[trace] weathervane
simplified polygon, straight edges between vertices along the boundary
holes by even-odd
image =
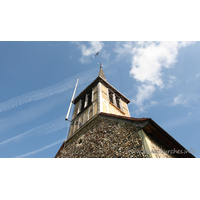
[[[101,68],[103,66],[101,62],[97,64],[101,64],[100,65]]]

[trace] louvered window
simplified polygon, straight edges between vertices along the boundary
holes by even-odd
[[[115,103],[113,101],[113,92],[109,91],[109,100],[111,103]]]
[[[116,103],[118,108],[120,109],[120,98],[116,96]]]

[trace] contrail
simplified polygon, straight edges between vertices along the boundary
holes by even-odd
[[[65,141],[64,140],[63,138],[62,140],[60,140],[50,145],[46,146],[42,148],[28,153],[15,157],[16,158],[25,157],[30,155],[35,154],[39,152],[49,148],[58,144]]]
[[[44,100],[41,102],[37,103],[37,105],[31,106],[28,108],[24,110],[18,112],[0,120],[0,133],[7,131],[12,128],[18,125],[23,124],[30,121],[35,119],[58,106],[64,103],[65,103],[69,96],[71,96],[70,93],[66,92],[65,93],[57,94],[56,98],[52,97],[49,98]],[[67,111],[67,106],[66,108],[66,113]]]
[[[65,80],[58,83],[49,87],[44,88],[44,89],[32,91],[20,96],[14,98],[2,103],[0,103],[0,113],[4,111],[6,111],[16,107],[30,102],[39,100],[44,99],[56,94],[61,93],[74,87],[76,79],[79,77],[80,79],[79,84],[92,80],[94,77],[93,78],[94,71],[95,73],[97,69],[95,67],[94,69],[88,70],[66,79]]]
[[[10,142],[15,140],[24,138],[26,136],[35,135],[33,136],[38,136],[51,133],[56,131],[60,130],[69,126],[69,123],[64,120],[65,118],[65,116],[64,116],[57,118],[54,120],[47,123],[34,128],[27,131],[14,137],[8,139],[0,143],[0,145],[6,144]]]

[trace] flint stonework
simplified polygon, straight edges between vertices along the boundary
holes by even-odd
[[[67,140],[60,150],[56,156],[58,158],[145,158],[147,157],[143,147],[142,140],[136,129],[135,125],[121,120],[113,119],[99,116],[93,120],[82,129],[73,136]]]

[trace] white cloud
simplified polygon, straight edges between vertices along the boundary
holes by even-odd
[[[133,48],[132,52],[134,56],[133,55],[132,62],[132,68],[130,72],[131,75],[137,80],[141,82],[145,82],[151,84],[156,85],[162,88],[164,85],[162,79],[162,69],[171,67],[176,61],[176,58],[178,54],[179,44],[179,42],[162,42],[158,43],[152,42],[148,42],[146,43],[140,44],[136,47]]]
[[[192,103],[199,100],[198,99],[199,97],[197,95],[193,94],[182,94],[178,95],[177,97],[175,97],[172,105],[181,105],[185,107],[191,107]]]
[[[200,77],[200,74],[197,74],[196,77]]]
[[[122,48],[118,42],[116,52],[118,53],[118,57],[128,53],[132,55],[132,63],[130,73],[131,77],[132,77],[141,84],[138,88],[138,93],[135,100],[134,99],[135,104],[141,107],[140,110],[143,110],[143,102],[150,99],[153,93],[157,88],[161,89],[165,87],[162,77],[164,68],[169,68],[173,66],[177,61],[178,50],[182,47],[193,44],[195,42],[134,42],[136,43],[131,42],[127,42],[122,44]],[[176,78],[172,76],[173,77],[169,77],[171,82]]]
[[[94,57],[95,53],[96,53],[100,51],[104,46],[103,42],[96,41],[93,41],[89,42],[90,46],[89,47],[85,47],[87,46],[79,43],[77,43],[79,47],[81,49],[82,55],[82,59],[81,57],[80,61],[82,64],[90,62],[89,57],[89,56],[93,55]]]
[[[94,54],[101,50],[103,48],[104,44],[102,42],[96,41],[92,41],[90,42],[89,42],[91,46],[89,47],[91,48],[87,48],[85,45],[81,45],[82,54],[85,56],[89,56]]]
[[[181,94],[179,95],[178,96],[174,98],[174,104],[183,104],[184,103],[182,99],[181,101]]]
[[[167,83],[166,88],[170,88],[173,87],[174,82],[176,81],[176,77],[171,75],[168,76],[169,80],[168,78],[168,85]]]
[[[126,43],[122,42],[124,43],[118,42],[116,44],[115,52],[119,54],[117,56],[119,57],[123,55],[131,53],[133,48],[133,43],[131,42],[124,42]]]
[[[181,41],[183,42],[179,42],[179,48],[189,46],[187,45],[191,45],[195,43],[195,41]]]
[[[174,82],[172,81],[176,79],[176,77],[175,76],[169,75],[170,82]]]
[[[82,56],[81,59],[78,60],[83,64],[90,63],[91,62],[89,58],[84,56]]]
[[[142,85],[138,87],[138,92],[136,96],[136,100],[134,101],[137,106],[142,105],[142,104],[144,100],[149,98],[155,90],[155,87],[153,85],[149,85],[143,84]]]
[[[109,61],[110,53],[106,53],[105,49],[104,51],[101,51],[100,56],[102,57],[108,61]]]

